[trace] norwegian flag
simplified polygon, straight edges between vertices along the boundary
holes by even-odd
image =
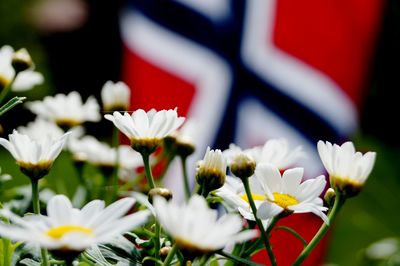
[[[321,139],[337,142],[343,141],[357,128],[358,112],[362,100],[364,84],[373,53],[384,1],[376,0],[305,0],[301,1],[281,0],[252,0],[246,1],[212,0],[177,0],[173,1],[139,0],[132,2],[122,15],[121,29],[124,46],[123,80],[132,88],[132,108],[157,109],[178,107],[178,112],[199,122],[197,126],[197,150],[191,163],[202,157],[207,146],[223,149],[233,142],[244,148],[260,144],[268,139],[286,137],[293,146],[302,145],[309,156],[303,163],[307,177],[315,177],[323,172],[316,149],[316,142]],[[273,232],[272,241],[279,265],[290,265],[302,249],[301,243],[286,232]],[[309,241],[320,223],[319,219],[309,215],[299,215],[282,221],[283,224],[293,226]],[[322,261],[324,248],[322,244],[307,261],[308,265],[319,265]]]

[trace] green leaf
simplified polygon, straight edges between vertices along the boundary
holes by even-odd
[[[140,251],[135,248],[134,244],[125,238],[121,236],[114,239],[110,243],[91,247],[84,252],[83,257],[89,261],[94,263],[99,266],[124,265],[124,266],[131,265],[141,265],[142,255]]]
[[[7,112],[13,108],[17,105],[23,103],[23,101],[27,98],[25,97],[20,97],[16,96],[7,102],[7,103],[0,107],[0,116]]]
[[[32,259],[30,259],[26,258],[28,259],[24,259],[18,263],[20,263],[20,264],[28,266],[41,266],[41,263],[36,261]]]
[[[100,266],[112,266],[112,264],[108,263],[108,262],[102,254],[100,250],[97,246],[96,247],[95,245],[90,248],[86,250],[83,254],[84,257]]]

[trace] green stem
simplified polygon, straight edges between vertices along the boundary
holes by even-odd
[[[118,197],[118,188],[119,190],[118,183],[119,179],[118,181],[119,163],[119,152],[118,148],[119,142],[119,132],[118,128],[114,127],[113,130],[112,142],[112,146],[116,149],[116,159],[113,175],[113,181],[112,179],[113,187],[113,192],[111,200],[111,202],[115,201]]]
[[[172,261],[176,253],[178,248],[177,248],[176,244],[174,245],[173,245],[171,250],[169,252],[166,258],[163,263],[163,266],[169,266],[169,265]]]
[[[234,256],[238,256],[239,254],[239,257],[244,257],[242,256],[241,255],[244,244],[235,244],[233,251],[230,253]],[[226,266],[232,266],[236,265],[236,262],[231,260],[227,262],[223,265]]]
[[[158,259],[153,258],[153,257],[148,256],[144,258],[143,258],[141,266],[142,265],[146,265],[148,264],[144,262],[151,261],[155,264],[162,265],[163,265],[162,261]],[[89,265],[93,265],[92,263]],[[151,263],[150,265],[152,265]]]
[[[155,224],[155,235],[153,239],[155,248],[155,252],[154,256],[158,261],[160,258],[160,253],[159,255],[160,249],[160,237],[161,227],[158,221],[156,221]]]
[[[251,255],[258,250],[261,243],[259,242],[263,240],[259,238],[251,244],[244,253],[243,255],[241,253],[241,256],[244,256],[246,257]],[[270,234],[273,228],[280,218],[278,217],[274,217],[268,227],[265,233],[266,233],[267,237],[270,237]]]
[[[33,209],[35,214],[40,215],[40,210],[39,193],[38,180],[36,179],[31,178],[32,190],[32,203]],[[45,266],[49,266],[48,258],[48,254],[47,249],[43,248],[41,248],[42,265]]]
[[[10,265],[11,263],[11,254],[9,254],[10,244],[11,246],[11,241],[7,238],[1,238],[3,247],[3,265]],[[8,219],[4,218],[2,219],[0,219],[0,221],[3,221],[3,223],[8,224],[10,223]],[[3,207],[1,203],[0,204],[0,209],[4,208]]]
[[[242,256],[246,257],[251,255],[256,251],[260,249],[259,246],[261,245],[262,239],[260,238],[258,239],[256,239],[252,244],[245,252]]]
[[[186,200],[188,200],[189,199],[191,195],[191,191],[189,183],[188,175],[187,175],[186,158],[188,158],[184,156],[180,156],[182,169],[184,181],[184,187]]]
[[[255,219],[261,234],[262,239],[272,265],[275,266],[277,265],[276,260],[272,251],[272,249],[268,239],[268,237],[264,229],[263,225],[261,221],[257,216],[257,209],[254,202],[251,192],[249,183],[248,178],[243,178],[242,181],[244,185],[247,197]]]
[[[41,249],[42,265],[45,266],[49,266],[48,257],[48,253],[47,249],[43,248],[41,248]]]
[[[271,222],[268,226],[267,230],[266,231],[267,237],[270,237],[270,234],[273,228],[279,220],[280,218],[277,216],[275,216],[271,221]]]
[[[33,210],[35,214],[40,214],[40,208],[39,197],[38,180],[34,179],[31,179],[31,181],[32,187],[31,185],[32,191],[32,202]]]
[[[145,176],[145,173],[140,173],[142,174],[137,175],[133,180],[129,181],[122,185],[119,189],[121,191],[127,191],[129,190],[142,181],[142,180]],[[169,157],[167,157],[167,164],[165,168],[162,172],[159,178],[162,179],[162,178],[169,166],[172,161],[173,158]],[[153,165],[157,165],[166,157],[162,156],[158,156],[155,161]]]
[[[240,264],[241,265],[257,266],[261,266],[261,264],[255,263],[253,262],[242,258],[225,252],[223,251],[218,251],[216,253],[225,257]]]
[[[299,265],[308,257],[312,250],[316,247],[328,230],[330,225],[324,223],[320,228],[318,232],[304,249],[293,264],[294,266]],[[336,196],[334,204],[328,216],[330,224],[333,222],[336,216],[340,209],[343,205],[345,201],[345,199],[340,193],[336,191]]]
[[[203,255],[199,263],[199,266],[205,266],[207,262],[211,256],[213,254],[207,254]]]
[[[185,259],[181,251],[177,250],[179,251],[176,252],[179,263],[178,265],[186,266],[185,265]]]
[[[11,257],[9,253],[9,247],[11,243],[11,241],[10,240],[6,238],[2,238],[3,250],[3,265],[10,265],[11,259]]]
[[[61,260],[51,260],[49,261],[50,265],[66,265],[65,261]]]
[[[146,153],[141,153],[141,155],[143,159],[146,175],[147,181],[150,188],[150,189],[155,188],[155,184],[152,173],[151,168],[149,161],[150,154]]]

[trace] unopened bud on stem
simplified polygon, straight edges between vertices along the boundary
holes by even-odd
[[[33,63],[33,62],[29,54],[25,48],[22,48],[15,52],[12,59],[12,65],[16,73],[26,70],[32,67]]]
[[[256,167],[256,162],[249,156],[243,153],[240,153],[234,157],[230,166],[231,173],[238,177],[242,179],[247,178],[253,175]]]
[[[162,188],[159,187],[151,189],[148,193],[148,199],[150,203],[152,203],[155,196],[160,196],[168,200],[172,199],[173,195],[171,191],[169,189],[165,188]]]
[[[324,196],[324,199],[328,207],[332,207],[334,203],[336,197],[336,193],[333,188],[329,188],[326,192]]]

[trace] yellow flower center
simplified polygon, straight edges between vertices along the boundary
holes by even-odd
[[[289,206],[298,204],[299,203],[297,199],[294,197],[288,194],[283,194],[275,192],[273,194],[274,198],[273,202],[271,199],[270,201],[275,203],[276,204],[285,209]]]
[[[263,195],[257,194],[252,194],[253,201],[254,200],[263,201],[267,200],[267,197]],[[249,203],[249,200],[246,194],[239,196],[248,203]]]
[[[92,229],[76,225],[63,225],[61,226],[56,227],[49,229],[46,233],[47,235],[53,238],[58,239],[62,238],[64,235],[73,232],[80,233],[88,235],[94,234]]]
[[[263,201],[267,200],[276,204],[285,209],[289,206],[299,204],[298,200],[294,197],[288,194],[284,194],[275,192],[273,193],[274,199],[274,200],[268,198],[267,196],[259,194],[252,194],[253,201],[254,200]],[[248,197],[245,193],[244,195],[239,196],[248,203],[249,203]]]

